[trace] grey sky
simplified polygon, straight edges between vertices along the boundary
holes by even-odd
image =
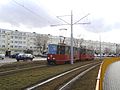
[[[80,35],[84,36],[84,38],[96,40],[94,39],[99,37],[98,36],[97,33],[103,33],[103,37],[105,41],[113,41],[120,42],[120,41],[115,38],[118,38],[119,36],[120,30],[120,15],[119,10],[120,6],[119,4],[119,0],[0,0],[0,28],[4,28],[9,29],[11,28],[7,23],[11,24],[12,26],[13,31],[14,30],[17,28],[19,30],[25,31],[29,31],[33,32],[34,31],[40,33],[56,35],[59,35],[58,30],[61,28],[67,28],[64,26],[56,28],[50,27],[50,25],[60,23],[56,16],[66,15],[70,15],[70,11],[73,10],[73,12],[74,18],[73,16],[74,21],[78,20],[82,17],[88,13],[90,13],[90,15],[88,17],[81,21],[79,22],[84,22],[88,21],[92,24],[86,25],[78,25],[73,28],[74,35]],[[71,27],[67,26],[68,31],[67,33],[68,35],[66,36],[70,36],[70,28]],[[65,19],[69,22],[70,22],[70,17],[68,21],[68,17],[62,17]],[[116,36],[112,37],[110,37],[114,34]],[[6,3],[2,4],[4,3],[2,2],[8,2]],[[104,37],[108,36],[105,39]],[[3,27],[3,24],[4,25],[6,26]],[[17,3],[13,2],[16,1]]]
[[[38,28],[44,27],[51,24],[55,22],[55,18],[54,20],[43,8],[39,6],[35,3],[31,1],[26,0],[28,1],[26,3],[25,0],[23,4],[23,2],[20,2],[16,0],[17,2],[17,3],[13,1],[9,2],[7,5],[3,5],[0,9],[0,21],[2,22],[6,22],[16,26],[20,26],[20,24],[26,25],[28,27],[40,27]],[[22,6],[23,5],[25,6]]]
[[[0,21],[2,22],[6,22],[18,27],[22,24],[27,26],[28,27],[33,27],[37,28],[37,27],[39,28],[44,27],[49,25],[54,24],[57,22],[57,19],[55,19],[55,15],[53,18],[48,12],[47,14],[47,10],[43,8],[43,7],[39,5],[34,2],[32,1],[34,0],[22,0],[24,1],[18,0],[10,0],[10,2],[8,4],[4,5],[0,8]],[[92,32],[98,33],[99,32],[104,32],[112,30],[114,28],[120,28],[119,25],[120,23],[118,22],[114,24],[116,25],[110,25],[106,24],[103,18],[94,18],[90,20],[88,20],[92,23],[89,25],[84,25],[84,28],[89,31]],[[76,18],[78,19],[81,17]]]

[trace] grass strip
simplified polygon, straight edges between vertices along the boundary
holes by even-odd
[[[73,68],[77,66],[83,65],[84,64],[89,63],[92,61],[88,61],[86,62],[82,62],[76,63],[72,65],[68,64],[64,65],[60,65],[51,67],[39,68],[34,69],[25,71],[23,71],[12,74],[4,76],[1,76],[0,79],[0,90],[19,90],[27,86],[34,84],[38,82],[40,82],[51,77],[63,72],[65,72],[65,71]]]
[[[93,69],[87,73],[85,73],[87,74],[77,80],[78,81],[74,82],[74,85],[73,85],[66,90],[95,90],[96,84],[96,79],[98,74],[99,66],[97,66],[97,67]]]
[[[23,62],[16,62],[11,64],[7,64],[0,66],[0,72],[12,70],[24,68],[29,67],[43,65],[47,65],[47,61],[23,61],[25,62],[21,61]]]

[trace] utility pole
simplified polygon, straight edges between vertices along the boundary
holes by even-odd
[[[77,23],[88,16],[90,14],[88,14],[80,19],[74,23],[73,22],[73,14],[71,9],[71,15],[57,16],[57,18],[64,22],[65,22],[65,24],[51,25],[52,26],[56,26],[69,25],[71,26],[71,64],[73,64],[73,25],[78,24],[91,24],[89,23]],[[71,23],[66,22],[66,21],[59,17],[65,17],[66,16],[70,16],[71,18]]]
[[[117,43],[116,46],[116,58],[118,53],[118,51],[117,53],[118,45]]]
[[[101,33],[99,37],[100,41],[100,61],[102,58],[101,47]]]

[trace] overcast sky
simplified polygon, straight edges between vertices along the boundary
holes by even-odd
[[[101,35],[101,40],[103,41],[116,43],[120,43],[120,39],[119,41],[120,35],[120,14],[119,10],[120,6],[119,4],[119,0],[0,0],[0,28],[10,29],[14,30],[18,29],[20,31],[31,32],[35,32],[45,34],[49,34],[57,36],[62,35],[69,37],[70,37],[70,25],[64,26],[50,27],[50,25],[62,24],[66,24],[65,23],[59,20],[56,16],[69,15],[71,14],[71,9],[73,12],[73,22],[75,22],[85,16],[89,13],[89,15],[77,23],[86,23],[90,22],[90,24],[85,24],[87,25],[82,24],[74,25],[73,28],[74,37],[87,39],[88,40],[99,40],[99,36]],[[65,17],[61,17],[61,18],[69,23],[70,23],[70,16],[63,16]],[[66,28],[67,30],[68,31],[62,30],[58,30],[62,28]]]

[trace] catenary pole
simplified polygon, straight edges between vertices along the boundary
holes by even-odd
[[[73,18],[72,9],[71,12],[71,64],[73,64]]]
[[[74,23],[73,22],[73,13],[71,9],[71,15],[58,16],[56,17],[65,23],[66,24],[62,24],[52,25],[50,26],[56,26],[69,25],[71,26],[71,41],[70,39],[71,43],[71,60],[70,61],[72,65],[73,63],[73,58],[74,60],[73,54],[74,56],[73,47],[73,25],[78,24],[91,24],[89,23],[77,23],[88,16],[90,14],[88,14],[80,19]],[[62,19],[61,17],[65,17],[66,16],[70,16],[71,18],[71,23],[69,23]]]

